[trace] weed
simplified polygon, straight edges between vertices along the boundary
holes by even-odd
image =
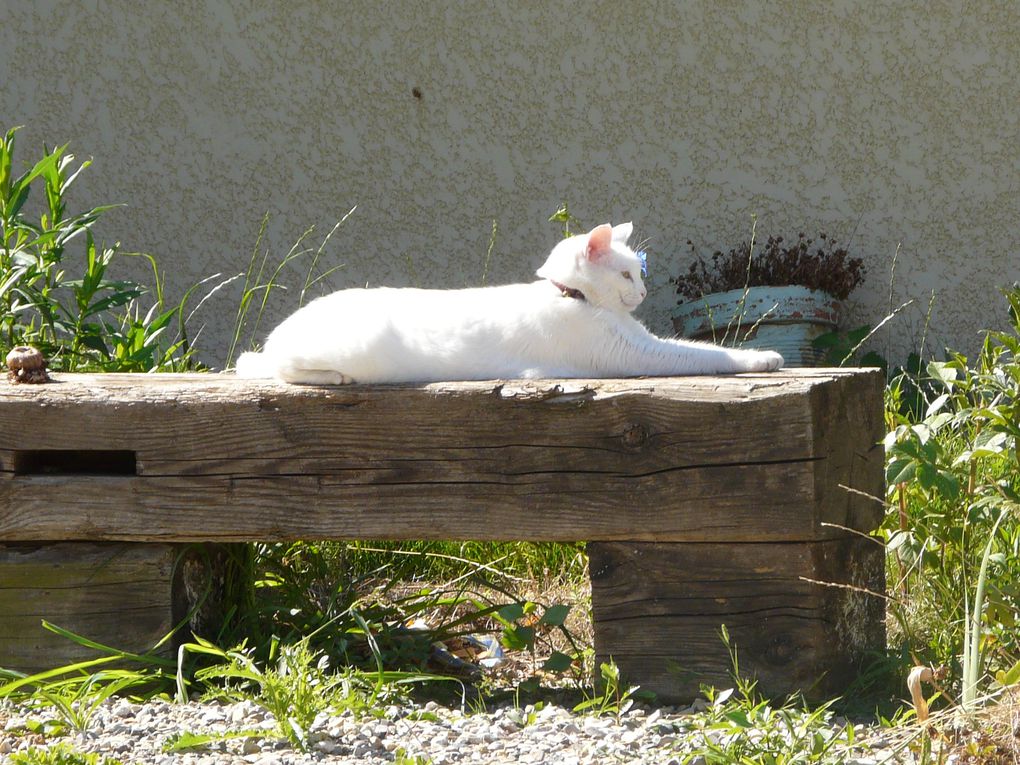
[[[487,284],[489,268],[493,251],[496,243],[498,228],[497,220],[492,220],[492,228],[486,252],[481,279],[481,283],[484,287]]]
[[[502,645],[509,650],[528,651],[532,658],[532,667],[534,671],[538,642],[543,634],[555,628],[560,630],[574,648],[574,657],[557,650],[552,651],[541,667],[543,671],[553,673],[563,673],[570,669],[581,651],[564,625],[571,607],[564,604],[554,604],[544,608],[532,601],[511,603],[498,609],[494,615],[503,627],[501,638]]]
[[[327,711],[345,710],[357,715],[368,714],[379,703],[392,700],[401,694],[402,688],[415,683],[442,681],[449,679],[435,675],[384,670],[381,665],[375,673],[363,672],[350,668],[333,670],[326,655],[310,648],[308,639],[287,646],[273,642],[270,666],[264,666],[252,658],[253,651],[242,645],[226,650],[200,639],[179,648],[178,701],[187,701],[189,686],[205,687],[209,696],[234,700],[252,700],[272,715],[277,723],[277,733],[303,752],[310,745],[309,732],[317,716]],[[183,673],[184,659],[188,654],[199,655],[211,661],[209,665],[195,671],[192,681],[186,680]]]
[[[596,692],[589,698],[573,707],[573,712],[580,712],[602,716],[611,715],[619,719],[633,706],[639,686],[624,686],[621,682],[620,670],[612,660],[600,664],[601,692]]]
[[[588,574],[584,543],[502,542],[447,542],[425,541],[395,543],[382,541],[353,543],[346,546],[346,562],[362,575],[383,566],[394,567],[407,578],[438,582],[444,581],[486,570],[485,566],[498,566],[498,571],[491,571],[501,577],[534,580],[553,572],[573,582],[586,581]],[[412,557],[402,565],[399,558],[394,559],[394,553],[401,557]]]
[[[582,222],[569,212],[568,202],[564,202],[549,218],[549,222],[561,223],[563,228],[562,232],[563,238],[568,238],[575,235],[576,231],[571,231],[571,226],[582,227]]]
[[[198,734],[187,731],[181,731],[170,736],[163,744],[161,748],[164,753],[172,754],[205,749],[212,745],[230,740],[245,739],[260,739],[266,737],[266,730],[244,730],[242,731],[227,731],[216,733],[208,733]]]
[[[322,282],[327,282],[330,276],[345,267],[343,263],[321,270],[319,264],[327,245],[336,232],[356,210],[356,205],[339,219],[318,245],[314,248],[307,243],[316,229],[312,226],[305,230],[284,256],[274,263],[269,245],[262,249],[269,220],[268,212],[263,218],[246,270],[234,278],[243,278],[243,284],[236,311],[233,331],[224,367],[231,367],[242,347],[242,336],[248,336],[247,347],[256,348],[260,328],[271,296],[275,291],[288,289],[282,278],[289,265],[303,258],[309,258],[298,297],[298,307],[304,304],[310,290]]]
[[[328,673],[327,658],[311,651],[306,642],[281,647],[274,667],[268,669],[259,666],[243,646],[224,651],[203,640],[182,645],[179,654],[198,653],[213,658],[217,662],[195,672],[195,682],[209,685],[211,680],[217,683],[209,689],[214,695],[236,700],[253,699],[275,717],[279,733],[296,748],[305,751],[309,745],[308,735],[311,725],[319,713],[342,701],[349,705],[362,699],[345,687],[346,675]],[[182,701],[188,699],[183,678],[179,682],[178,698]],[[349,692],[341,694],[341,688]]]
[[[721,637],[730,655],[734,687],[721,691],[705,686],[701,690],[710,704],[705,712],[692,718],[689,731],[697,734],[697,742],[687,754],[687,763],[699,758],[707,765],[720,765],[732,763],[766,763],[770,765],[791,765],[802,763],[837,763],[847,761],[847,751],[855,744],[855,730],[852,724],[837,726],[832,723],[831,702],[812,709],[792,698],[778,708],[756,694],[756,682],[741,676],[736,649],[731,643],[724,625],[721,629]]]
[[[99,706],[105,701],[117,695],[131,695],[137,698],[148,698],[171,686],[173,662],[154,653],[160,648],[155,646],[152,653],[138,654],[122,651],[95,642],[44,621],[44,628],[101,655],[94,658],[30,675],[0,670],[0,700],[10,700],[25,703],[37,710],[49,713],[51,717],[36,724],[40,730],[50,733],[87,730]],[[134,665],[134,669],[119,668],[122,665]],[[166,635],[161,643],[170,639],[171,635]]]
[[[394,753],[394,765],[432,765],[433,761],[425,755],[418,755],[410,754],[402,748],[397,748]]]
[[[48,708],[56,714],[60,725],[76,731],[84,731],[88,729],[92,719],[99,708],[106,700],[138,684],[137,679],[132,673],[124,674],[114,671],[106,671],[74,679],[38,686],[33,698],[33,705],[37,708]]]
[[[591,652],[577,645],[565,626],[569,606],[518,598],[494,581],[537,579],[555,570],[578,582],[587,577],[583,544],[303,543],[246,546],[238,558],[245,595],[221,635],[184,644],[176,665],[150,655],[127,654],[65,634],[100,653],[100,658],[28,677],[3,673],[0,697],[31,702],[48,716],[38,727],[45,732],[87,729],[97,707],[114,694],[147,695],[175,686],[182,700],[194,691],[236,699],[252,698],[274,715],[280,735],[302,749],[317,715],[337,708],[368,715],[379,700],[413,683],[450,681],[425,671],[432,642],[484,628],[498,631],[503,647],[529,654],[532,672],[566,673]],[[887,395],[889,511],[883,529],[898,598],[891,611],[900,629],[899,663],[946,664],[954,674],[964,706],[980,705],[981,693],[1020,682],[1020,645],[1015,627],[1020,597],[1020,395],[1020,288],[1007,291],[1013,332],[989,332],[979,357],[972,361],[957,354],[925,366],[918,357],[890,382]],[[196,366],[188,322],[216,292],[243,278],[228,361],[258,336],[272,292],[282,289],[289,266],[307,263],[297,300],[299,306],[341,266],[323,267],[324,248],[353,209],[316,245],[309,228],[276,264],[264,244],[265,218],[245,273],[217,282],[218,274],[194,286],[176,306],[165,301],[163,276],[152,257],[153,289],[113,277],[119,257],[136,255],[97,243],[92,228],[109,206],[68,214],[68,190],[90,162],[76,165],[64,146],[52,150],[20,176],[13,173],[14,129],[0,142],[0,344],[32,343],[44,349],[56,370],[178,371]],[[793,700],[777,707],[757,698],[753,685],[738,678],[732,691],[706,690],[710,710],[694,726],[705,735],[699,754],[708,762],[824,762],[855,742],[853,726],[833,726],[828,704],[812,710]],[[835,258],[826,267],[809,239],[788,246],[774,239],[765,246],[789,272],[841,270],[843,287],[854,286],[863,272],[832,241],[825,241]],[[620,717],[631,708],[640,690],[623,682],[614,663],[599,665],[600,686],[575,711]],[[834,358],[850,359],[881,325],[826,339]],[[730,253],[744,287],[755,251],[753,242]],[[565,204],[551,218],[569,237],[580,224]],[[201,737],[183,736],[167,744],[170,752],[207,746]],[[32,188],[45,195],[38,221],[25,212]],[[494,221],[481,279],[486,282],[498,230]],[[394,582],[446,583],[397,591]],[[421,765],[423,758],[402,753],[396,760]],[[136,665],[136,670],[110,670],[111,663]],[[431,629],[409,629],[415,620],[427,621]],[[200,289],[206,294],[188,309]]]
[[[66,371],[181,371],[197,366],[186,327],[185,306],[194,291],[190,289],[178,305],[169,306],[162,291],[163,278],[153,257],[122,251],[118,243],[111,247],[97,245],[92,232],[93,225],[115,205],[100,206],[77,214],[67,213],[67,192],[90,161],[75,166],[74,155],[66,153],[67,145],[44,151],[44,157],[21,175],[14,175],[14,156],[16,127],[0,138],[0,346],[35,345],[48,357],[51,369]],[[108,273],[116,258],[123,256],[145,257],[152,267],[156,286],[154,292],[132,281],[111,279]],[[37,223],[30,217],[26,207],[32,189],[41,186],[46,199]],[[69,248],[78,242],[84,247],[80,257],[73,259]],[[82,270],[79,278],[71,278],[67,269],[77,262]],[[154,298],[146,309],[140,301],[146,296]]]
[[[837,763],[847,761],[846,751],[855,744],[855,730],[853,724],[833,725],[829,703],[813,709],[790,701],[778,707],[754,696],[753,689],[745,686],[734,693],[734,689],[717,692],[705,688],[709,704],[707,711],[694,717],[688,731],[696,733],[698,742],[688,754],[688,763],[700,757],[708,765],[728,763],[768,763],[772,765],[792,765],[796,763]]]
[[[959,679],[963,706],[972,706],[983,676],[996,675],[1007,680],[1020,658],[1020,646],[1015,627],[1020,604],[1020,463],[1016,450],[1020,429],[1020,289],[1006,290],[1014,326],[1012,333],[989,332],[974,364],[960,354],[951,354],[946,362],[930,362],[922,379],[901,376],[890,383],[887,408],[886,473],[890,509],[882,531],[887,540],[893,584],[899,596],[891,611],[902,636],[917,656],[916,664],[950,667]],[[919,402],[903,407],[906,390]],[[912,414],[919,405],[924,409],[918,418]]]
[[[9,755],[8,765],[122,765],[121,761],[91,753],[79,752],[68,745],[62,743],[49,747],[32,747],[26,751],[16,752]]]
[[[888,362],[876,352],[859,353],[863,345],[874,333],[877,328],[867,325],[845,331],[837,329],[823,334],[812,340],[812,347],[825,353],[825,365],[832,366],[878,367],[884,370],[888,370]]]

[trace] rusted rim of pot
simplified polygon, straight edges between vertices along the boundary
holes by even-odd
[[[713,328],[723,328],[728,325],[741,326],[763,323],[784,323],[807,322],[836,327],[843,312],[843,303],[827,293],[800,286],[753,287],[706,295],[699,299],[686,302],[678,306],[673,313],[674,324],[678,332],[689,337],[712,332]]]

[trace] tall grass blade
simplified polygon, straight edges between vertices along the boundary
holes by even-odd
[[[331,274],[344,267],[343,264],[336,266],[313,278],[312,275],[316,268],[318,262],[327,244],[335,233],[340,227],[357,209],[357,205],[355,205],[343,216],[337,222],[328,233],[316,251],[312,259],[306,272],[305,280],[300,293],[298,303],[299,307],[303,305],[307,291],[318,282],[326,278]]]

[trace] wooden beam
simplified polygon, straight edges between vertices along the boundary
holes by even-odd
[[[113,540],[470,539],[686,541],[811,541],[839,536],[826,522],[869,531],[881,518],[881,506],[841,487],[881,496],[881,373],[799,369],[796,373],[710,378],[662,378],[627,380],[446,383],[429,385],[320,388],[241,380],[228,375],[56,375],[52,385],[0,387],[0,540]],[[87,471],[74,468],[75,452],[128,452],[134,461],[117,459],[107,476],[93,458]],[[59,460],[38,459],[49,450],[60,450]]]

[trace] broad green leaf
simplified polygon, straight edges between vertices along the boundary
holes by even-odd
[[[941,381],[948,387],[952,388],[954,383],[958,380],[959,376],[958,370],[947,362],[941,362],[933,361],[929,363],[927,370],[931,377]]]
[[[165,740],[162,746],[162,751],[167,754],[176,753],[207,747],[209,744],[219,740],[218,737],[212,734],[198,734],[187,731],[173,734]]]
[[[713,700],[713,706],[718,707],[722,706],[733,694],[735,689],[733,688],[728,688],[717,693]]]
[[[600,664],[600,673],[602,677],[606,682],[611,684],[618,683],[620,674],[618,666],[613,662],[604,662]]]
[[[917,462],[912,459],[901,459],[890,462],[886,471],[886,477],[888,485],[894,485],[911,481],[915,477],[917,470]]]
[[[4,213],[7,218],[12,218],[17,215],[27,199],[30,193],[31,187],[28,185],[21,186],[17,182],[11,190]]]
[[[1007,670],[1001,670],[997,671],[995,677],[997,682],[1004,687],[1012,686],[1020,682],[1020,661],[1017,661],[1014,665]]]
[[[87,334],[80,337],[81,342],[84,346],[100,353],[104,356],[109,356],[110,352],[105,343],[102,337],[97,334]]]
[[[742,728],[748,728],[753,727],[751,721],[748,719],[747,714],[744,710],[733,710],[724,714],[725,718],[729,720],[733,723]]]
[[[937,470],[933,484],[944,497],[951,500],[955,499],[959,496],[960,490],[960,483],[956,476],[950,472],[945,470]]]
[[[889,366],[887,360],[877,352],[871,351],[862,356],[858,363],[860,367],[885,369]]]
[[[839,332],[833,331],[822,334],[811,341],[812,347],[821,350],[825,350],[830,349],[838,345],[843,345]]]
[[[498,616],[505,622],[513,622],[523,617],[525,613],[523,606],[519,603],[513,603],[502,607],[497,612]]]
[[[503,630],[501,638],[501,642],[505,648],[509,650],[520,651],[528,649],[528,644],[518,632],[516,627],[508,627]]]
[[[937,397],[928,407],[926,413],[926,418],[931,417],[939,412],[945,404],[949,401],[950,397],[948,393],[944,393]]]
[[[89,305],[84,314],[86,316],[92,316],[107,310],[124,305],[146,293],[145,289],[135,288],[116,292],[108,296]]]
[[[533,627],[520,626],[519,625],[514,628],[520,636],[526,641],[529,646],[534,645],[535,631]]]
[[[572,711],[576,713],[581,713],[600,706],[603,702],[602,698],[597,697],[595,698],[591,698],[579,703],[572,708]]]
[[[911,541],[912,536],[909,531],[895,531],[889,539],[886,545],[886,549],[889,551],[893,551],[907,544]]]
[[[543,665],[542,669],[549,672],[554,672],[558,673],[563,672],[569,669],[573,663],[572,657],[559,651],[554,651]]]
[[[935,486],[938,478],[938,471],[932,464],[921,463],[917,465],[916,477],[918,482],[922,488],[930,490]]]
[[[165,740],[162,749],[163,753],[172,754],[207,748],[209,744],[235,739],[254,738],[262,738],[266,737],[266,731],[252,730],[244,730],[240,731],[228,731],[220,733],[204,734],[184,732],[173,734]]]
[[[562,604],[557,604],[548,608],[540,619],[540,623],[553,626],[562,626],[565,622],[570,610],[570,606]]]
[[[950,412],[941,412],[927,420],[928,429],[932,432],[937,432],[946,425],[953,422],[956,418],[956,415]]]
[[[981,432],[975,440],[975,451],[979,450],[991,454],[997,454],[1002,452],[1009,439],[1009,435],[1005,432],[994,430],[987,428]]]
[[[68,146],[66,143],[64,146],[55,149],[40,160],[31,169],[18,178],[11,187],[13,191],[20,188],[27,189],[30,183],[38,177],[52,171]],[[7,217],[14,217],[9,212]]]
[[[0,143],[0,213],[4,213],[3,206],[3,202],[9,195],[11,180],[11,163],[15,140],[15,133],[18,128],[11,128]]]

